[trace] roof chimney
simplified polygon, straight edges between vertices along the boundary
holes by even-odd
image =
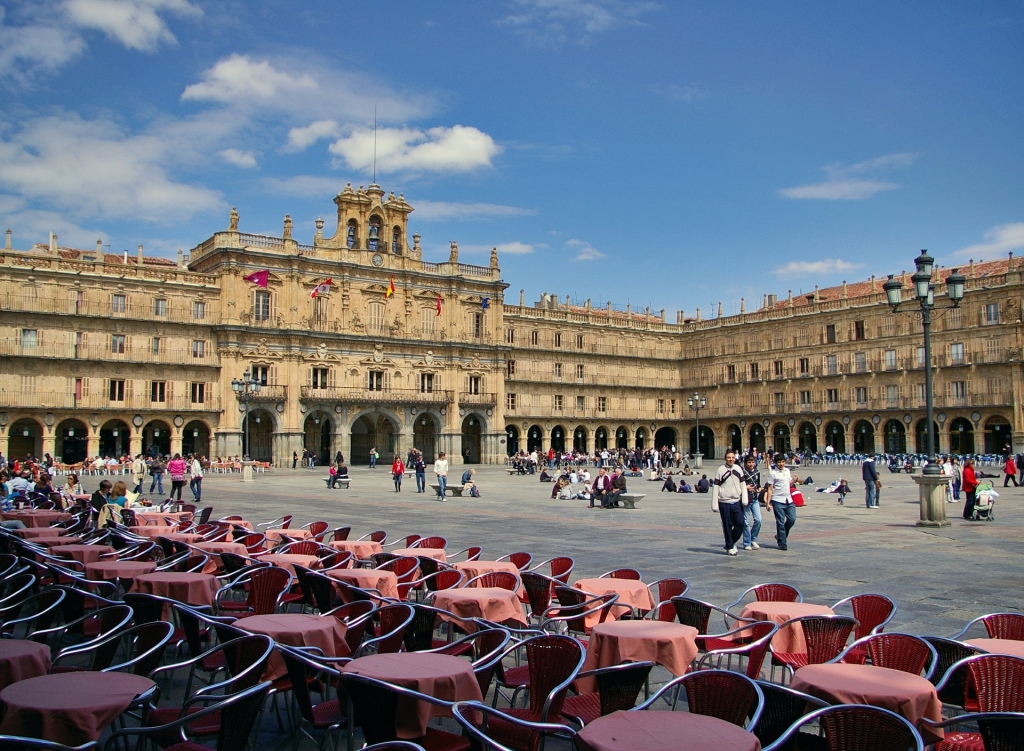
[[[740,314],[744,314],[746,312],[745,307],[745,298],[741,297],[740,310]]]
[[[139,243],[137,250],[137,265],[141,267],[143,265],[144,261],[143,245]]]
[[[718,303],[717,317],[720,318],[722,317],[722,303],[720,300]]]
[[[103,251],[102,248],[103,242],[102,244],[102,239],[98,238],[96,242],[96,252],[94,260],[98,261],[102,259],[102,255]]]
[[[183,266],[183,252],[180,248],[177,251],[177,268],[182,270]]]
[[[11,250],[12,246],[12,231],[9,227],[6,231],[5,246],[5,250]]]
[[[49,253],[52,255],[57,255],[57,250],[58,246],[57,243],[58,237],[56,233],[50,232],[49,235],[50,240],[49,243]]]
[[[696,310],[696,321],[701,321],[701,311],[699,307]]]

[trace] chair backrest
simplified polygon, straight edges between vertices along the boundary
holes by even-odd
[[[855,642],[853,647],[859,646],[865,648],[872,665],[919,675],[924,671],[929,678],[938,662],[936,650],[925,640],[913,635],[898,633],[880,633],[868,636]]]
[[[689,588],[689,584],[684,579],[678,578],[663,578],[649,585],[648,588],[653,590],[655,596],[655,602],[663,602],[671,600],[674,597],[684,596]]]
[[[924,746],[921,736],[909,722],[898,714],[885,709],[864,705],[841,705],[826,707],[807,714],[796,722],[783,735],[784,739],[795,735],[801,726],[815,722],[819,724],[830,750],[853,749],[870,749],[874,751],[924,751]]]
[[[513,751],[512,746],[520,751],[524,749],[543,749],[545,740],[548,735],[569,736],[571,740],[575,741],[575,731],[563,723],[557,722],[538,723],[529,721],[509,714],[504,711],[475,702],[457,702],[452,709],[452,714],[457,723],[462,727],[464,736],[469,736],[471,749],[481,749],[485,751]],[[499,735],[504,743],[496,739],[495,735]]]
[[[355,653],[362,643],[368,625],[372,625],[366,616],[376,608],[373,602],[366,600],[358,600],[341,605],[322,614],[332,616],[346,624],[345,639],[351,653]]]
[[[936,651],[938,660],[930,678],[933,684],[939,686],[938,693],[940,701],[945,704],[963,706],[966,693],[967,671],[962,665],[957,671],[951,672],[950,668],[972,656],[986,654],[984,650],[948,638],[931,636],[920,637],[928,642]]]
[[[527,552],[513,552],[496,560],[507,560],[511,562],[521,571],[528,569],[532,561],[532,555]]]
[[[400,582],[404,580],[411,579],[419,567],[419,559],[412,557],[398,556],[375,567],[379,570],[389,571],[395,574]]]
[[[593,597],[584,592],[571,587],[558,586],[554,590],[559,603],[557,610],[551,608],[542,626],[550,619],[561,620],[565,622],[567,627],[570,632],[583,634],[589,631],[586,621],[587,616],[597,612],[599,624],[605,622],[618,599],[618,594],[607,594]]]
[[[129,658],[122,663],[106,667],[105,672],[122,672],[129,667],[134,675],[147,676],[161,664],[166,647],[174,633],[174,625],[166,621],[157,621],[138,625],[121,634],[120,643],[128,642]]]
[[[589,671],[595,679],[600,702],[600,714],[603,716],[619,710],[628,710],[633,708],[641,691],[645,686],[654,663],[646,661],[623,664]],[[582,672],[579,677],[587,674]]]
[[[748,661],[743,672],[747,677],[755,680],[759,677],[762,666],[769,649],[772,638],[778,629],[777,625],[771,622],[758,622],[743,625],[729,632],[732,647],[709,650],[700,660],[696,669],[703,669],[705,664],[714,662],[713,667],[719,667],[723,658],[728,660],[734,655],[745,656]]]
[[[519,578],[510,572],[504,571],[495,571],[491,572],[486,572],[466,582],[466,586],[476,586],[482,588],[499,588],[509,590],[514,592],[518,590],[521,584]]]
[[[310,540],[302,540],[289,543],[281,548],[278,552],[288,554],[314,556],[318,554],[320,547],[316,541]]]
[[[1024,658],[1006,655],[986,654],[965,659],[969,683],[976,693],[979,712],[1024,712]]]
[[[602,574],[600,578],[606,578],[641,581],[642,579],[642,574],[638,570],[631,568],[620,568]]]
[[[249,591],[247,603],[252,610],[254,615],[265,615],[274,613],[276,609],[281,596],[288,590],[291,584],[291,575],[287,570],[277,567],[267,567],[254,570],[250,576]]]
[[[322,680],[326,675],[336,677],[337,671],[317,663],[301,651],[292,649],[284,645],[278,644],[275,648],[284,661],[288,675],[294,701],[303,719],[313,724],[316,718],[311,693],[311,684],[318,680]]]
[[[751,588],[757,600],[764,602],[802,602],[803,598],[802,594],[796,587],[782,583],[766,583],[755,586]]]
[[[248,552],[252,553],[261,551],[265,548],[266,539],[265,535],[260,533],[251,533],[246,535],[240,540],[241,544],[245,546]]]
[[[807,646],[808,664],[822,664],[835,658],[845,649],[847,640],[858,622],[853,617],[830,615],[811,615],[792,619],[780,625],[780,631],[790,624],[799,623],[803,629]]]
[[[1024,615],[1015,613],[999,613],[983,616],[982,621],[990,638],[1024,641]]]
[[[286,515],[282,517],[278,529],[289,529],[293,519],[293,515]]]
[[[209,556],[202,554],[191,555],[178,564],[176,571],[183,573],[201,573],[207,565],[209,561]]]
[[[422,537],[417,540],[410,547],[426,548],[431,549],[445,549],[447,546],[447,541],[444,537],[436,536],[431,536],[429,537]]]
[[[530,684],[529,701],[531,713],[543,720],[558,718],[569,685],[582,666],[585,655],[582,645],[573,637],[551,634],[528,639],[520,645],[525,649]]]
[[[415,696],[416,692],[365,676],[346,672],[340,675],[339,687],[343,687],[352,705],[354,717],[350,720],[361,727],[364,739],[369,744],[379,744],[397,741],[397,728],[399,700],[404,696]]]
[[[369,540],[378,543],[383,543],[387,540],[387,535],[386,531],[378,530],[363,536],[358,540]]]
[[[861,594],[841,600],[831,607],[834,612],[844,605],[850,605],[853,615],[859,622],[855,632],[855,638],[859,639],[874,633],[880,633],[884,627],[893,617],[898,609],[895,602],[886,596],[878,594]]]
[[[753,680],[742,674],[724,670],[701,670],[684,676],[680,682],[685,690],[689,712],[714,717],[741,727],[746,727],[748,723],[755,726],[764,703],[764,698],[759,687]]]
[[[208,506],[201,509],[199,517],[199,524],[204,524],[208,523],[212,515],[213,510],[213,506]]]
[[[374,567],[378,567],[387,562],[399,557],[395,554],[390,552],[383,552],[379,553],[370,554],[369,559],[372,563]]]
[[[407,604],[399,604],[382,607],[373,611],[363,618],[376,621],[379,625],[378,635],[363,642],[354,656],[358,656],[368,652],[370,647],[374,648],[377,653],[394,653],[399,651],[403,644],[405,631],[412,622],[415,616],[415,612],[412,606]],[[350,621],[350,628],[354,624]]]
[[[523,571],[520,576],[530,605],[532,615],[536,617],[542,617],[550,605],[554,587],[560,585],[559,581],[534,571]]]
[[[18,638],[17,629],[22,624],[24,628],[23,638],[30,638],[35,631],[50,628],[63,600],[67,596],[64,590],[54,587],[42,591],[4,610],[0,615],[3,622],[0,626],[0,632],[6,635]],[[23,611],[27,611],[29,615],[21,616]]]
[[[548,561],[552,578],[558,580],[564,584],[568,584],[568,579],[574,567],[574,559],[567,556],[558,556]]]
[[[763,701],[763,708],[757,724],[751,731],[760,739],[763,748],[779,739],[791,726],[805,715],[810,707],[821,708],[829,706],[826,702],[783,685],[767,681],[755,680],[762,693]]]
[[[433,634],[439,611],[434,607],[418,604],[413,604],[414,615],[413,619],[405,631],[403,639],[406,652],[413,652],[429,650],[433,648]]]
[[[307,590],[312,603],[320,613],[324,614],[332,610],[335,596],[334,580],[327,576],[318,572],[306,569],[304,573],[304,577],[300,577],[300,583],[303,587],[304,595]],[[295,567],[298,576],[300,567]]]
[[[697,629],[698,633],[702,635],[707,634],[710,617],[714,607],[708,603],[687,597],[675,597],[671,600],[674,605],[679,622]]]
[[[342,526],[334,529],[330,532],[332,540],[338,542],[343,541],[347,541],[351,532],[351,526]]]
[[[129,593],[123,595],[123,602],[132,608],[134,615],[134,621],[138,624],[157,622],[163,620],[165,606],[169,607],[176,602],[168,598],[141,593]]]
[[[465,580],[465,575],[460,571],[456,569],[449,569],[436,572],[426,580],[425,584],[429,591],[438,591],[460,587]]]
[[[220,717],[220,726],[216,747],[217,751],[246,751],[257,719],[261,714],[265,701],[271,687],[270,681],[258,684],[238,693],[233,694],[221,702],[212,705],[207,709],[219,711]]]
[[[316,521],[310,523],[307,527],[310,533],[314,538],[325,533],[329,528],[329,524],[325,521]]]

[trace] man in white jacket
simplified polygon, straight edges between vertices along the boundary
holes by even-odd
[[[712,485],[712,510],[720,513],[725,541],[725,548],[728,555],[733,556],[737,555],[737,544],[742,541],[744,526],[744,508],[748,503],[747,488],[742,471],[736,464],[736,453],[730,449],[725,456],[725,463],[715,474]]]

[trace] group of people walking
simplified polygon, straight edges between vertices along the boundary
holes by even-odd
[[[796,509],[790,488],[800,481],[786,465],[786,455],[779,453],[773,457],[774,461],[763,481],[758,466],[758,458],[749,454],[745,456],[742,465],[738,465],[736,451],[728,450],[725,456],[725,462],[713,476],[711,492],[711,508],[720,514],[725,542],[724,548],[729,556],[736,556],[740,546],[747,551],[759,549],[758,538],[762,524],[760,504],[764,503],[766,511],[775,516],[777,546],[782,551],[788,550],[789,535],[796,522]]]

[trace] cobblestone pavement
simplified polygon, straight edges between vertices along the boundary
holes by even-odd
[[[659,493],[660,483],[629,477],[629,491],[648,493],[637,510],[590,510],[585,502],[550,500],[551,485],[539,483],[536,476],[510,477],[502,467],[479,466],[476,475],[483,497],[438,501],[432,493],[416,494],[413,478],[406,478],[401,494],[395,494],[388,467],[351,469],[352,488],[332,491],[325,488],[326,468],[274,470],[245,485],[238,475],[209,475],[204,481],[204,503],[214,504],[214,518],[236,512],[259,522],[291,512],[296,526],[318,519],[353,526],[351,540],[376,529],[386,529],[391,540],[408,533],[445,536],[452,552],[474,544],[484,546],[483,557],[491,559],[518,550],[529,551],[537,562],[554,555],[571,555],[576,561],[574,577],[595,576],[620,565],[640,568],[646,581],[677,575],[691,582],[691,596],[719,604],[731,602],[747,587],[770,580],[798,585],[808,602],[830,604],[855,593],[876,592],[891,596],[900,607],[890,629],[925,634],[952,635],[974,616],[1001,610],[1021,611],[1024,588],[1024,526],[1020,514],[1024,489],[1007,488],[996,502],[994,523],[962,521],[963,503],[946,505],[953,525],[940,529],[918,528],[917,486],[909,476],[883,472],[880,510],[865,509],[859,466],[801,468],[796,474],[813,476],[814,486],[803,487],[808,505],[800,509],[787,553],[774,548],[774,526],[765,518],[760,550],[725,556],[718,515],[710,510],[710,495]],[[812,491],[843,475],[855,491],[838,507],[836,496]]]

